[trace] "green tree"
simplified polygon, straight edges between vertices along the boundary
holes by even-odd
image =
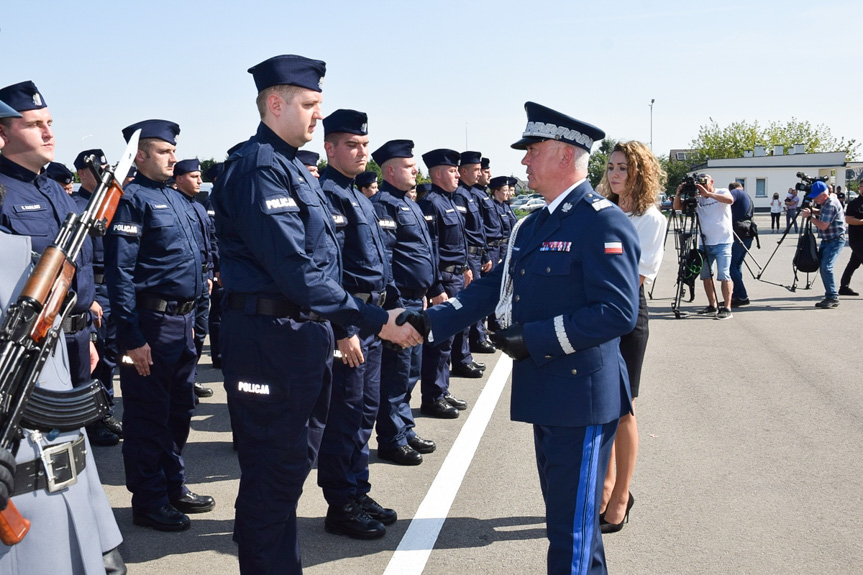
[[[592,186],[595,188],[599,185],[606,170],[610,154],[617,142],[617,141],[610,138],[604,138],[596,152],[592,153],[589,160],[588,171],[588,178]]]
[[[659,156],[658,160],[665,171],[667,175],[666,187],[665,192],[670,195],[674,195],[679,184],[692,168],[691,164],[687,161],[682,161],[671,158],[667,156]]]
[[[845,151],[847,162],[856,159],[859,146],[854,139],[835,138],[828,127],[822,124],[813,127],[809,122],[792,119],[784,123],[774,121],[764,128],[757,121],[751,122],[744,121],[734,122],[724,127],[711,118],[709,123],[700,127],[698,135],[689,145],[693,150],[693,161],[698,164],[709,159],[735,158],[744,157],[744,152],[753,150],[756,145],[763,145],[770,151],[774,146],[781,145],[787,150],[799,143],[804,144],[806,153]]]
[[[215,164],[219,163],[219,161],[214,159],[215,158],[211,158],[206,160],[201,160],[201,171],[202,175]]]

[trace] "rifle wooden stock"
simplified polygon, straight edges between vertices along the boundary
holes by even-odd
[[[64,252],[53,245],[45,249],[21,292],[21,296],[26,297],[39,304],[41,309],[38,317],[31,331],[31,338],[36,342],[41,342],[53,325],[56,317],[70,288],[75,271],[75,264],[70,262]]]
[[[94,220],[103,222],[106,228],[113,219],[120,199],[124,192],[115,179],[112,179],[111,184],[106,193],[104,201],[100,205],[94,217]]]
[[[0,539],[5,545],[10,546],[19,543],[30,529],[31,522],[21,516],[13,502],[10,499],[5,510],[0,511]]]

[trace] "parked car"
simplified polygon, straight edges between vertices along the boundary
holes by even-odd
[[[529,213],[539,210],[543,209],[547,205],[546,201],[540,197],[541,198],[532,198],[525,204],[520,208]]]
[[[661,210],[668,210],[672,209],[673,203],[673,197],[672,197],[664,193],[660,195]]]
[[[523,207],[529,200],[527,197],[518,197],[513,200],[510,205],[512,209],[522,209]]]

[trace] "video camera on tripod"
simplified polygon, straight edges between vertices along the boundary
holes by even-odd
[[[705,174],[686,175],[681,182],[679,189],[680,193],[681,211],[687,214],[693,213],[697,205],[697,198],[698,192],[697,183],[705,187],[708,182],[708,176]]]
[[[806,196],[811,192],[812,184],[816,182],[824,182],[826,183],[829,178],[828,176],[822,176],[813,178],[802,172],[797,172],[796,177],[802,181],[795,184],[795,189],[799,191],[803,192],[803,198],[801,206],[801,209],[809,208],[812,200]]]

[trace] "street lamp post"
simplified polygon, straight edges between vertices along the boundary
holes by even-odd
[[[650,107],[650,149],[652,153],[653,151],[653,140],[652,136],[653,128],[653,116],[652,112],[655,99],[652,98],[649,105]]]

